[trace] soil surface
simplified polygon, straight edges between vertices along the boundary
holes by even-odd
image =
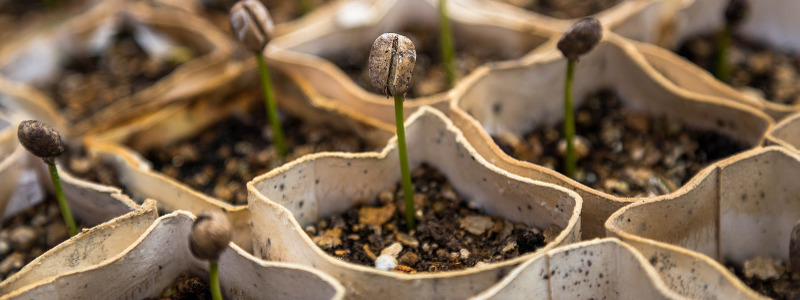
[[[774,299],[785,299],[787,300],[800,299],[800,273],[792,272],[788,262],[784,262],[776,260],[770,258],[756,257],[745,262],[744,267],[736,267],[731,262],[725,265],[740,279],[752,289],[763,295],[767,296]]]
[[[44,253],[67,239],[68,234],[56,200],[53,196],[48,195],[43,202],[24,211],[4,222],[0,231],[0,280],[4,280],[14,274],[30,262]],[[76,220],[79,229],[87,227]]]
[[[183,272],[177,277],[172,285],[164,289],[159,297],[155,298],[145,298],[151,300],[208,300],[212,299],[210,292],[210,287],[207,281],[191,274],[187,272]]]
[[[96,56],[77,56],[68,61],[62,70],[62,76],[46,89],[66,118],[71,121],[77,121],[88,117],[117,101],[149,87],[155,82],[172,72],[182,61],[190,59],[193,54],[187,53],[169,60],[153,59],[137,44],[130,29],[124,29],[118,33],[108,51]]]
[[[90,157],[83,146],[70,146],[57,160],[60,168],[65,168],[73,176],[85,180],[100,184],[124,189],[120,182],[116,168],[109,163],[93,159]]]
[[[396,33],[406,36],[412,40],[415,46],[417,57],[413,72],[412,84],[405,98],[417,98],[431,95],[448,90],[442,64],[438,29],[418,26],[404,28]],[[370,82],[367,66],[371,45],[358,49],[351,49],[345,52],[323,57],[336,65],[361,87],[368,91],[379,93]],[[512,57],[501,57],[496,53],[489,52],[483,47],[465,47],[456,41],[455,58],[456,78],[462,78],[476,68],[488,62],[510,59]]]
[[[288,151],[286,160],[280,159],[272,142],[272,130],[267,124],[262,101],[253,106],[247,115],[234,115],[212,126],[198,135],[162,148],[153,149],[145,153],[146,158],[152,162],[154,169],[178,180],[202,192],[221,200],[235,204],[247,204],[246,183],[255,177],[283,164],[304,155],[326,151],[358,152],[370,150],[362,139],[351,133],[336,130],[324,124],[311,124],[290,116],[283,117],[284,132]]]
[[[623,0],[493,0],[506,3],[548,16],[561,19],[570,19],[584,17],[598,13],[614,6]]]
[[[743,91],[747,94],[754,95],[776,103],[791,105],[800,104],[800,55],[794,55],[790,53],[772,49],[768,46],[734,35],[732,39],[729,57],[731,64],[731,77],[727,83],[733,87]],[[716,48],[717,33],[688,39],[678,48],[677,53],[703,68],[713,73],[716,66]]]
[[[726,136],[711,131],[692,129],[675,120],[654,117],[629,111],[613,91],[602,90],[591,95],[576,111],[576,134],[583,137],[575,143],[578,160],[577,180],[591,187],[611,194],[626,197],[662,195],[677,189],[708,164],[746,149],[746,145]],[[559,151],[559,143],[563,144],[563,125],[560,121],[556,126],[539,126],[522,137],[510,134],[493,137],[495,141],[505,153],[518,159],[528,161],[563,173],[563,150]]]
[[[395,271],[413,273],[457,270],[513,258],[536,250],[557,236],[562,230],[555,225],[543,232],[539,229],[520,223],[513,223],[495,216],[489,216],[470,207],[468,202],[454,191],[445,177],[436,170],[426,165],[412,171],[412,181],[414,185],[418,224],[415,232],[408,235],[405,222],[402,189],[398,183],[394,191],[385,191],[377,195],[377,205],[360,205],[350,208],[346,212],[323,219],[305,229],[314,242],[327,253],[341,260],[368,266],[375,266],[377,257],[386,249],[393,249],[396,253],[397,265]]]

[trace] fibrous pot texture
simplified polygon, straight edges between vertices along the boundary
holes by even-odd
[[[487,160],[512,173],[534,179],[569,187],[581,194],[588,208],[582,215],[582,232],[584,238],[603,236],[602,223],[617,209],[641,198],[623,198],[590,188],[553,170],[515,159],[505,154],[491,138],[506,133],[521,135],[539,125],[552,126],[563,117],[563,86],[566,60],[555,49],[554,40],[549,44],[553,51],[540,53],[514,64],[507,64],[474,77],[454,94],[450,112],[455,124],[463,131],[465,136]],[[579,107],[587,95],[603,88],[614,90],[622,100],[622,105],[631,111],[655,117],[664,117],[682,122],[687,127],[710,131],[730,137],[750,147],[758,146],[772,123],[771,118],[756,109],[720,98],[705,96],[675,87],[652,69],[632,44],[609,32],[596,48],[577,62],[574,86],[575,104]]]
[[[88,268],[58,275],[45,282],[33,284],[4,295],[1,299],[112,298],[125,298],[140,299],[159,296],[181,272],[187,271],[207,280],[208,263],[193,257],[190,252],[188,238],[194,216],[186,212],[178,211],[161,217],[142,233],[134,243],[123,251]],[[219,259],[219,275],[222,294],[226,299],[260,299],[269,298],[292,299],[341,299],[345,292],[340,284],[320,272],[299,266],[281,263],[266,262],[255,258],[231,243]]]
[[[432,295],[446,299],[458,299],[473,295],[487,287],[513,266],[548,249],[578,240],[581,199],[575,193],[562,188],[513,175],[495,167],[482,158],[442,113],[430,107],[424,107],[407,119],[406,127],[410,164],[412,169],[424,162],[437,169],[446,176],[456,191],[468,199],[470,206],[514,222],[522,222],[540,228],[554,224],[562,230],[552,242],[534,252],[513,259],[458,271],[415,274],[401,274],[344,262],[329,255],[319,249],[304,231],[306,225],[315,222],[322,217],[341,212],[359,203],[366,203],[381,191],[390,190],[400,178],[396,143],[394,139],[379,153],[348,154],[344,153],[324,153],[307,156],[261,176],[248,183],[250,212],[252,216],[254,253],[264,259],[299,263],[317,268],[332,275],[348,288],[348,297],[368,299],[388,294],[401,298],[425,297]]]
[[[765,143],[770,144],[779,145],[796,152],[800,152],[800,113],[795,113],[795,114],[788,116],[774,126],[767,135]]]

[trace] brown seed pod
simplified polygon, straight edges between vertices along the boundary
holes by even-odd
[[[206,210],[199,214],[193,224],[189,240],[191,253],[197,258],[210,261],[216,261],[227,247],[232,238],[232,227],[225,214],[218,210]]]
[[[578,57],[587,53],[593,49],[599,42],[602,38],[602,25],[597,19],[589,17],[580,20],[574,24],[566,31],[564,33],[558,42],[557,47],[565,57],[571,60],[577,60]]]
[[[270,15],[267,9],[260,1],[254,0],[243,0],[236,3],[230,10],[230,22],[232,30],[235,35],[244,45],[249,50],[260,53],[271,39],[274,28],[274,24]]]
[[[20,123],[18,129],[18,138],[21,144],[30,152],[38,157],[42,158],[47,164],[54,165],[55,161],[54,159],[65,151],[65,146],[58,132],[54,129],[41,122],[34,120],[27,120]]]
[[[416,60],[416,54],[415,47],[412,41],[405,36],[394,33],[384,33],[374,41],[370,54],[368,64],[369,75],[372,85],[377,89],[388,96],[403,95],[408,91],[411,81]]]
[[[745,20],[749,14],[750,8],[749,2],[746,0],[730,0],[726,8],[724,14],[727,25],[733,27],[737,26]]]

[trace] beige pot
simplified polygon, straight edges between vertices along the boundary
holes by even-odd
[[[796,113],[785,118],[774,126],[766,136],[766,144],[770,144],[779,145],[796,152],[800,152],[800,113]]]
[[[3,30],[0,34],[0,42],[4,43],[35,34],[40,31],[45,30],[49,27],[58,26],[62,25],[67,22],[73,17],[81,14],[95,7],[99,4],[106,2],[121,2],[118,0],[107,0],[103,1],[97,0],[80,0],[76,1],[65,1],[59,2],[53,7],[49,7],[36,3],[32,5],[33,9],[38,9],[38,11],[30,11],[25,13],[23,18],[8,11],[0,12],[0,27],[8,28],[13,25],[14,30]]]
[[[309,98],[314,106],[350,112],[350,117],[358,121],[391,131],[394,126],[394,112],[391,100],[361,87],[332,62],[323,58],[344,53],[349,50],[368,51],[375,39],[382,33],[395,31],[410,25],[436,29],[438,22],[436,0],[388,0],[366,1],[355,0],[351,1],[339,1],[303,21],[303,26],[274,40],[268,46],[265,52],[271,63],[291,77]],[[479,45],[505,59],[515,59],[524,55],[555,33],[514,19],[505,18],[496,11],[477,6],[471,1],[449,1],[449,12],[457,44]],[[409,115],[421,105],[434,105],[441,109],[446,109],[446,92],[405,101],[405,115]]]
[[[22,192],[22,188],[17,187],[24,184],[24,179],[21,183],[20,176],[22,175],[25,162],[25,149],[18,143],[16,128],[6,117],[0,114],[0,179],[0,208],[0,212],[5,212],[5,205],[13,198],[18,198],[23,197]],[[0,220],[2,219],[3,213],[0,213]]]
[[[37,285],[54,281],[59,275],[93,268],[99,263],[105,260],[116,256],[135,242],[158,217],[154,200],[148,200],[140,208],[84,231],[51,249],[32,261],[18,272],[0,283],[0,295],[7,295],[26,286]]]
[[[758,41],[780,50],[788,51],[800,56],[800,32],[796,31],[797,25],[796,11],[800,11],[800,2],[792,0],[760,0],[758,1],[750,1],[751,10],[748,16],[736,32],[752,40]],[[663,44],[668,47],[673,48],[680,44],[688,37],[720,31],[724,24],[723,13],[729,0],[683,0],[676,16],[676,26],[669,43]],[[740,94],[736,96],[726,95],[728,91],[721,92],[708,92],[711,95],[736,98],[741,101],[756,101],[774,118],[779,119],[800,109],[800,105],[787,105],[768,101],[756,96]],[[694,80],[693,77],[709,77],[704,74],[700,75],[693,72],[681,82]],[[723,84],[715,81],[714,86]],[[721,89],[715,86],[711,89],[718,90]]]
[[[770,257],[781,260],[788,260],[790,234],[800,215],[800,201],[796,201],[798,192],[795,180],[800,172],[800,156],[781,147],[772,147],[751,150],[719,162],[704,170],[684,187],[673,195],[642,201],[626,207],[613,214],[605,224],[607,233],[634,244],[645,243],[664,243],[674,245],[698,252],[695,256],[707,256],[716,261],[727,262],[740,266],[748,259],[758,256]],[[687,275],[688,270],[679,270]]]
[[[13,291],[0,299],[137,299],[158,296],[164,288],[170,286],[179,273],[186,270],[207,279],[208,263],[197,259],[190,253],[188,239],[194,217],[186,212],[175,212],[160,218],[142,233],[134,243],[118,254],[93,264],[91,268],[76,270]],[[227,299],[341,299],[344,292],[342,286],[328,276],[317,271],[299,266],[261,261],[250,255],[232,243],[219,259],[220,284],[223,296]]]
[[[303,230],[303,226],[331,214],[343,211],[359,202],[370,201],[381,191],[390,190],[400,178],[396,142],[394,138],[381,153],[323,153],[306,156],[256,178],[248,184],[250,209],[252,217],[254,253],[264,259],[291,262],[314,267],[333,276],[342,282],[348,289],[348,298],[371,299],[389,294],[394,298],[421,298],[462,299],[485,289],[515,265],[553,247],[577,241],[580,235],[579,215],[582,201],[577,194],[554,185],[537,182],[507,173],[490,164],[480,156],[446,117],[439,111],[429,107],[423,107],[407,119],[406,134],[411,168],[426,162],[446,175],[453,187],[478,207],[492,214],[542,228],[555,224],[563,229],[555,240],[537,251],[514,259],[465,270],[411,275],[377,270],[373,268],[344,262],[327,254],[317,247]]]
[[[49,110],[58,112],[55,102],[41,89],[53,83],[68,58],[88,52],[102,50],[103,45],[122,24],[132,24],[138,38],[152,42],[154,46],[145,48],[154,56],[167,54],[163,50],[178,45],[186,46],[199,55],[182,64],[169,74],[151,85],[129,96],[124,97],[85,118],[78,120],[61,120],[57,122],[65,124],[64,133],[70,136],[82,134],[88,131],[104,129],[113,124],[154,109],[174,101],[190,99],[215,90],[226,80],[225,63],[232,50],[223,35],[205,21],[187,13],[155,10],[142,3],[132,3],[116,1],[110,1],[100,5],[60,26],[49,28],[39,33],[16,40],[0,49],[0,74],[13,81],[27,84],[35,88],[26,97]]]
[[[675,14],[682,0],[622,0],[618,4],[591,16],[600,20],[605,28],[628,38],[649,43],[663,44],[663,40],[671,36],[675,26]],[[499,10],[507,18],[513,18],[523,20],[528,23],[548,28],[560,33],[564,31],[581,18],[559,19],[493,0],[470,0],[474,2],[483,2],[480,4]]]
[[[557,248],[529,260],[517,267],[502,280],[485,291],[470,299],[579,299],[590,297],[596,299],[606,298],[613,299],[684,299],[667,288],[655,268],[634,248],[616,239],[596,239]]]
[[[465,136],[488,161],[511,173],[568,187],[578,192],[585,201],[586,208],[582,216],[582,230],[584,239],[604,236],[603,223],[616,209],[640,199],[619,197],[587,187],[553,170],[515,159],[505,154],[492,140],[491,135],[508,132],[520,135],[542,124],[555,124],[563,115],[563,90],[565,74],[565,60],[555,48],[555,39],[545,46],[551,50],[515,63],[509,63],[468,78],[464,84],[454,92],[450,112],[453,122],[463,131]],[[728,135],[754,147],[761,143],[765,132],[771,127],[772,121],[767,115],[751,107],[723,99],[700,94],[679,88],[659,76],[637,51],[635,47],[619,36],[606,32],[605,37],[593,51],[580,59],[576,66],[576,76],[573,88],[576,107],[580,106],[586,95],[603,87],[609,87],[615,90],[625,102],[626,108],[657,116],[665,116],[682,121],[696,128],[711,130]]]

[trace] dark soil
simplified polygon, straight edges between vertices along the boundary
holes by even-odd
[[[54,196],[48,195],[43,202],[20,213],[3,223],[0,232],[0,280],[4,280],[14,274],[27,264],[55,246],[68,239],[68,234],[56,200]],[[79,229],[87,227],[80,220],[76,220]]]
[[[66,118],[71,121],[77,121],[88,117],[117,101],[149,87],[155,82],[172,72],[181,63],[177,60],[164,61],[152,59],[136,42],[130,29],[123,29],[115,38],[113,44],[106,52],[96,56],[80,56],[71,58],[63,68],[62,76],[46,89]]]
[[[172,285],[164,289],[158,298],[147,298],[145,299],[172,300],[211,300],[210,287],[207,281],[202,279],[187,272],[183,272],[177,277]]]
[[[506,3],[548,16],[561,19],[570,19],[584,17],[598,13],[614,6],[623,0],[494,0]]]
[[[768,279],[750,274],[746,275],[744,268],[737,267],[731,263],[726,264],[727,268],[732,272],[749,287],[759,293],[774,299],[782,299],[791,300],[800,299],[800,274],[791,271],[788,262],[783,262],[768,260],[777,264],[777,272],[773,274],[775,276]]]
[[[73,176],[85,180],[100,184],[124,189],[119,180],[119,176],[115,167],[108,163],[103,161],[92,159],[88,154],[84,146],[80,145],[78,146],[70,146],[57,160],[59,167],[64,168]]]
[[[747,87],[754,88],[757,95],[769,101],[790,105],[800,104],[800,57],[793,54],[772,49],[768,46],[734,35],[732,39],[729,57],[731,64],[731,77],[727,83],[736,88],[741,89]],[[716,48],[717,33],[688,39],[678,48],[677,53],[703,68],[713,73],[716,66]]]
[[[246,183],[256,176],[264,173],[286,162],[307,154],[328,151],[359,152],[369,150],[365,142],[352,133],[339,131],[323,124],[309,124],[291,116],[283,117],[284,132],[289,153],[286,160],[280,159],[272,142],[272,130],[267,125],[263,104],[260,100],[257,105],[253,105],[247,115],[234,115],[214,125],[198,135],[162,148],[152,149],[145,153],[146,158],[152,162],[154,169],[178,180],[202,192],[224,201],[236,204],[247,204]]]
[[[692,129],[677,121],[645,115],[627,110],[614,92],[607,90],[602,90],[591,95],[576,111],[576,133],[589,141],[588,145],[576,143],[576,153],[584,152],[586,156],[578,161],[577,179],[588,186],[612,194],[625,197],[662,195],[673,191],[687,182],[691,177],[708,164],[746,149],[746,145],[731,138],[711,131]],[[510,156],[563,172],[563,159],[558,150],[558,145],[563,136],[563,123],[552,126],[539,126],[522,137],[507,135],[494,137],[495,142]]]
[[[352,207],[342,214],[333,215],[307,227],[306,231],[318,246],[331,255],[345,261],[374,267],[376,258],[384,249],[397,242],[404,247],[397,257],[398,265],[394,270],[409,273],[457,270],[493,262],[514,258],[542,247],[562,230],[553,225],[543,233],[539,229],[520,223],[512,223],[499,217],[489,216],[470,207],[468,202],[454,191],[445,177],[434,169],[425,164],[412,172],[412,180],[414,185],[418,224],[415,232],[407,235],[402,192],[399,182],[394,192],[386,190],[377,196],[377,206],[363,205]]]
[[[72,2],[74,1],[42,0],[29,0],[25,1],[5,0],[0,0],[0,15],[11,20],[24,20],[30,14],[37,14],[54,8],[60,5],[60,2]]]
[[[431,95],[448,90],[442,66],[441,52],[439,44],[439,31],[434,28],[417,26],[403,28],[397,33],[405,36],[412,40],[415,46],[417,58],[413,73],[412,84],[406,96],[408,98],[417,98]],[[345,72],[349,77],[365,90],[380,93],[370,83],[368,71],[366,66],[372,44],[359,49],[351,49],[346,52],[323,57],[332,62]],[[476,68],[488,62],[510,59],[513,57],[500,57],[500,54],[487,51],[484,47],[466,46],[456,42],[455,62],[457,78],[461,78]]]

